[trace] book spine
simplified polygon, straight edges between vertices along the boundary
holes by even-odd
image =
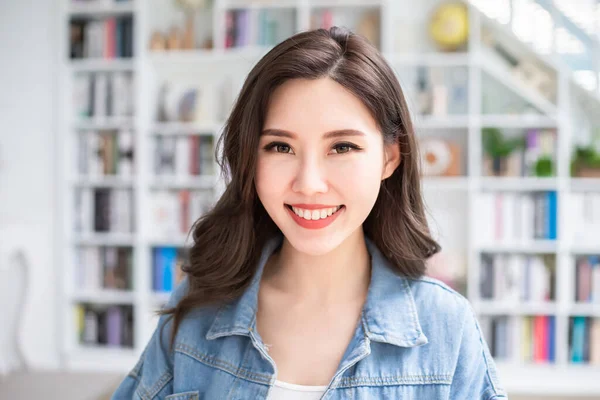
[[[162,276],[161,271],[162,267],[161,260],[161,248],[156,246],[153,250],[153,266],[154,266],[153,270],[154,274],[153,285],[153,290],[157,292],[161,290],[163,285],[162,282]]]
[[[162,290],[165,292],[171,292],[173,288],[174,278],[174,268],[176,260],[176,248],[162,248],[162,265],[163,279],[162,284],[163,282]]]
[[[110,346],[120,346],[121,344],[123,321],[121,308],[118,306],[113,306],[108,309],[106,317],[107,321],[106,326],[107,344]]]
[[[189,190],[182,190],[179,192],[180,214],[180,233],[184,234],[188,233],[190,228],[189,224],[190,204],[190,194]]]
[[[590,347],[589,351],[590,355],[589,359],[591,364],[596,365],[600,365],[600,319],[596,317],[591,319],[590,324],[590,330],[589,343]]]

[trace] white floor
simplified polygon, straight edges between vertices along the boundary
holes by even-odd
[[[53,372],[33,372],[14,374],[4,378],[0,377],[0,399],[31,399],[38,398],[46,400],[107,400],[114,389],[121,379],[121,375],[107,374],[86,374],[82,373],[72,374]],[[524,397],[511,395],[509,400],[600,400],[598,397],[574,397],[570,398],[562,397]]]

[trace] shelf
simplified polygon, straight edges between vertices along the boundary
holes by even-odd
[[[512,302],[488,300],[481,300],[473,303],[473,306],[476,312],[481,315],[517,315],[521,316],[536,315],[557,315],[557,307],[555,302]]]
[[[463,176],[461,177],[431,177],[427,176],[422,178],[423,186],[422,184],[424,190],[432,190],[453,191],[451,190],[460,191],[464,191],[468,190],[469,184],[468,178]]]
[[[73,186],[80,187],[91,187],[96,188],[96,187],[119,188],[132,188],[134,184],[133,177],[109,176],[95,176],[91,177],[87,176],[80,176],[72,180]]]
[[[101,372],[99,371],[128,373],[137,362],[140,356],[139,352],[133,349],[127,348],[117,348],[105,346],[91,346],[78,345],[68,353],[65,359],[67,369],[76,372],[88,371],[93,372]]]
[[[570,178],[570,186],[572,191],[580,192],[585,191],[589,191],[600,192],[600,178]]]
[[[468,53],[462,52],[449,53],[435,52],[429,53],[390,53],[384,55],[388,62],[394,66],[441,66],[446,67],[469,66],[469,57]]]
[[[558,243],[554,240],[534,240],[520,243],[499,243],[482,245],[477,247],[477,250],[482,253],[510,253],[533,254],[550,254],[557,253],[558,249]]]
[[[192,243],[193,239],[190,234],[190,236],[182,234],[176,234],[169,237],[161,238],[152,238],[148,241],[148,245],[152,247],[189,247]]]
[[[110,3],[103,1],[87,2],[71,0],[68,6],[68,13],[72,16],[98,17],[103,16],[123,15],[132,14],[134,11],[134,5],[133,0],[119,2],[114,0]]]
[[[184,135],[205,134],[217,136],[223,128],[225,122],[194,122],[190,123],[182,122],[163,122],[161,123],[155,123],[152,129],[152,133],[156,135]]]
[[[481,187],[483,190],[504,191],[522,191],[526,192],[539,191],[553,191],[558,189],[558,179],[555,177],[546,178],[528,177],[481,177]]]
[[[469,119],[467,115],[461,115],[431,116],[429,115],[425,116],[421,115],[414,118],[414,124],[417,129],[441,129],[464,128],[468,128],[469,124]]]
[[[557,128],[558,122],[553,118],[541,115],[482,115],[481,120],[481,126],[484,127],[511,128]]]
[[[135,294],[131,291],[108,289],[101,289],[97,290],[76,290],[72,297],[72,300],[78,303],[110,304],[111,305],[133,305],[135,298]]]
[[[581,395],[600,395],[600,366],[561,364],[554,365],[513,363],[505,362],[496,362],[499,378],[507,392],[523,395],[529,394],[553,396],[560,395],[566,396]]]
[[[124,58],[120,59],[116,58],[112,59],[90,58],[92,59],[76,59],[69,62],[72,72],[102,72],[125,71],[133,71],[135,67],[134,60]]]
[[[314,8],[319,8],[342,7],[361,7],[365,8],[372,7],[378,7],[383,5],[386,0],[308,0],[309,7]]]
[[[178,176],[157,177],[150,183],[150,187],[153,189],[181,190],[188,189],[209,190],[214,189],[218,179],[216,176],[181,177]]]
[[[134,117],[128,116],[122,117],[95,117],[76,120],[74,123],[76,129],[81,130],[108,130],[131,129],[134,125]]]
[[[262,56],[268,52],[272,47],[249,46],[241,48],[219,49],[172,50],[158,51],[149,52],[148,58],[151,64],[160,71],[176,71],[181,68],[187,69],[191,67],[214,66],[217,64],[223,64],[229,67],[243,60],[248,66],[259,60]]]
[[[600,317],[600,303],[573,303],[569,309],[569,315],[574,316],[583,316]]]
[[[297,0],[224,0],[220,2],[216,2],[216,6],[221,10],[238,9],[283,9],[296,8],[299,4]]]
[[[75,233],[74,243],[79,245],[98,246],[133,246],[134,242],[134,235],[131,233],[97,233],[79,234]]]
[[[581,254],[600,254],[600,244],[594,244],[578,243],[573,247],[571,249],[571,253],[576,255]]]

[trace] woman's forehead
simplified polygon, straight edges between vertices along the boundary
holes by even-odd
[[[321,78],[316,80],[298,79],[287,81],[275,90],[270,100],[264,125],[264,129],[277,129],[291,131],[303,136],[307,134],[323,135],[328,132],[346,129],[357,130],[365,133],[377,132],[377,125],[368,108],[351,92],[330,78]]]

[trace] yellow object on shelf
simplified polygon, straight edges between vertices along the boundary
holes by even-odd
[[[462,47],[468,41],[469,27],[468,11],[466,5],[461,2],[444,3],[437,7],[434,12],[430,21],[429,28],[429,32],[431,37],[440,49],[447,51],[454,51]]]

